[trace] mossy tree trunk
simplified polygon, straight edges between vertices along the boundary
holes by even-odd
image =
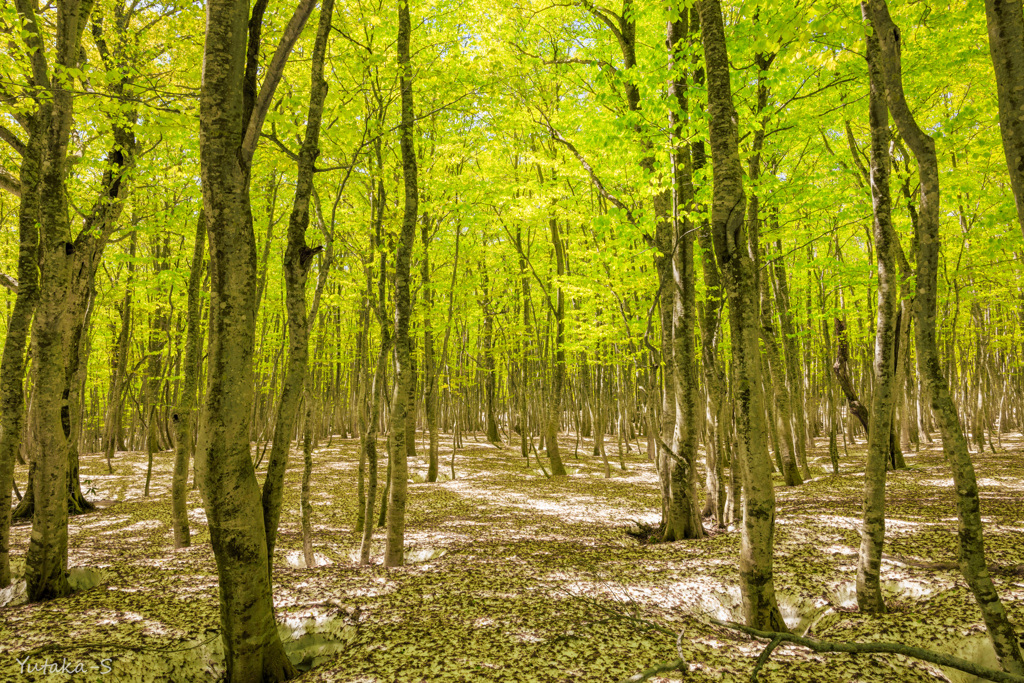
[[[733,393],[738,447],[737,454],[743,477],[743,521],[739,561],[741,589],[745,619],[749,626],[780,631],[786,630],[775,596],[773,566],[775,499],[767,450],[764,397],[762,393],[757,292],[753,263],[748,252],[744,217],[745,201],[738,145],[736,117],[731,90],[728,52],[725,37],[720,0],[702,0],[698,4],[706,68],[710,138],[713,174],[712,235],[729,302],[733,368]]]
[[[202,85],[200,91],[200,149],[204,214],[209,242],[210,300],[207,386],[201,416],[195,466],[201,489],[219,576],[221,623],[228,681],[284,681],[296,674],[283,649],[274,617],[267,558],[267,540],[258,485],[251,456],[250,441],[254,400],[253,359],[256,326],[257,280],[256,245],[249,194],[251,163],[262,125],[288,57],[313,7],[312,0],[302,0],[288,23],[257,93],[256,83],[263,13],[267,3],[257,1],[251,19],[247,0],[211,0],[207,3]]]

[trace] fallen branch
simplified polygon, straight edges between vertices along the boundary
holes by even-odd
[[[805,647],[816,652],[839,652],[855,654],[897,654],[968,673],[983,679],[1003,683],[1024,683],[1024,676],[987,668],[960,658],[910,646],[894,643],[861,643],[818,640],[781,632],[763,631],[733,622],[723,621],[711,618],[711,623],[726,628],[738,631],[753,637],[771,641],[767,649],[768,654],[781,642],[788,642]],[[756,666],[751,679],[756,682],[756,675],[761,666]],[[767,658],[763,653],[757,662],[762,665]]]
[[[622,680],[622,683],[637,683],[648,680],[656,675],[667,672],[686,669],[686,662],[682,658],[677,660],[660,664]]]

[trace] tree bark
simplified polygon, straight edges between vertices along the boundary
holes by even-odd
[[[433,320],[433,291],[431,287],[431,270],[429,257],[430,223],[429,216],[424,216],[423,224],[421,228],[421,239],[423,247],[423,254],[421,264],[421,275],[425,313],[423,320],[423,345],[424,365],[422,375],[424,386],[424,407],[428,440],[428,468],[426,480],[430,483],[436,482],[438,471],[438,460],[439,440],[437,419],[438,401],[438,383],[434,345]]]
[[[748,253],[744,219],[745,200],[737,137],[737,117],[733,106],[728,59],[720,0],[702,0],[698,3],[707,75],[709,124],[713,175],[713,197],[711,215],[713,240],[729,301],[734,384],[733,391],[738,441],[737,459],[741,462],[744,489],[741,549],[739,558],[741,589],[745,618],[749,626],[780,631],[786,630],[775,596],[773,570],[775,499],[767,450],[758,330],[758,306],[753,264]]]
[[[551,215],[549,224],[556,262],[556,274],[559,280],[552,285],[555,290],[554,316],[555,320],[555,333],[551,384],[545,424],[545,444],[553,476],[565,476],[567,473],[561,459],[557,439],[561,415],[561,405],[565,373],[564,326],[564,296],[561,280],[565,273],[564,247],[559,233],[557,217]]]
[[[958,556],[961,572],[976,598],[1001,665],[1007,672],[1024,675],[1024,663],[1015,630],[995,589],[985,560],[979,497],[976,477],[955,405],[942,372],[936,341],[936,312],[938,257],[941,244],[939,229],[940,216],[938,163],[933,139],[919,128],[903,93],[899,31],[892,21],[885,0],[869,0],[872,22],[880,43],[880,65],[884,80],[888,105],[900,133],[917,160],[920,180],[920,211],[918,221],[915,312],[915,338],[919,372],[929,391],[933,410],[943,437],[943,449],[951,466],[955,486],[959,524],[959,541]]]
[[[73,96],[70,88],[49,73],[41,27],[37,22],[34,4],[20,0],[15,5],[28,31],[25,41],[30,54],[33,84],[46,92],[33,116],[40,129],[40,162],[35,178],[22,186],[39,188],[38,226],[40,231],[39,274],[35,318],[31,332],[32,376],[34,409],[30,413],[32,472],[31,493],[33,505],[33,529],[26,558],[26,576],[29,600],[36,601],[59,597],[68,593],[67,572],[68,464],[72,433],[65,343],[70,320],[64,313],[68,291],[71,286],[75,247],[71,240],[65,181],[68,143],[73,119]],[[67,0],[57,5],[55,71],[77,67],[81,53],[81,37],[92,10],[92,0]]]
[[[855,388],[849,374],[848,362],[849,356],[849,347],[846,333],[847,324],[838,318],[834,318],[834,330],[837,342],[836,359],[832,367],[840,387],[847,399],[850,411],[860,421],[867,434],[870,430],[868,409],[860,402]]]

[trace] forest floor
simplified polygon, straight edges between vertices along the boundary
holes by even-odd
[[[562,442],[573,474],[557,481],[526,465],[516,449],[500,449],[468,437],[454,459],[456,480],[410,484],[406,538],[412,565],[387,571],[380,565],[381,545],[372,567],[355,564],[356,442],[336,439],[316,451],[313,499],[317,568],[302,568],[298,505],[302,455],[292,454],[275,571],[275,602],[283,635],[307,682],[466,681],[617,681],[677,657],[677,645],[690,666],[686,681],[746,681],[764,644],[709,624],[705,617],[738,618],[738,531],[720,531],[703,540],[643,546],[625,533],[635,520],[656,524],[661,513],[654,467],[635,448],[608,480],[585,439],[575,460],[572,438]],[[69,564],[96,586],[48,603],[0,607],[0,681],[206,681],[223,675],[216,573],[199,492],[190,492],[193,547],[174,552],[170,535],[170,452],[156,456],[151,497],[144,498],[145,454],[118,453],[112,476],[99,454],[82,457],[83,486],[103,509],[71,519]],[[851,446],[838,477],[827,473],[827,451],[812,451],[812,480],[798,488],[776,487],[775,584],[789,627],[823,639],[898,642],[978,659],[985,646],[979,610],[955,567],[957,524],[949,470],[937,445],[906,454],[910,469],[889,475],[886,556],[882,569],[889,614],[874,616],[857,613],[853,591],[863,480],[863,446]],[[1024,443],[1004,435],[1004,451],[974,456],[983,502],[987,555],[1013,622],[1024,626]],[[894,655],[817,655],[795,646],[781,645],[761,672],[760,681],[945,681],[939,669]],[[30,535],[29,525],[12,530],[17,572]],[[27,673],[45,663],[62,664],[72,674]],[[448,475],[452,444],[442,441],[442,472]],[[411,469],[417,482],[426,468],[421,459]],[[680,680],[677,672],[650,680]]]

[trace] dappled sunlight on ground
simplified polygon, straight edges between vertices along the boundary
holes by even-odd
[[[645,452],[631,448],[621,472],[614,440],[607,441],[613,476],[605,479],[603,462],[591,457],[593,442],[567,438],[561,444],[571,477],[549,479],[515,447],[497,447],[469,434],[455,456],[455,479],[425,484],[427,440],[417,439],[418,457],[411,462],[406,542],[407,568],[383,569],[383,530],[376,530],[369,566],[358,566],[359,536],[354,533],[358,440],[334,438],[314,452],[313,517],[316,567],[304,567],[298,509],[302,453],[292,449],[274,570],[276,610],[289,653],[304,671],[301,681],[382,683],[386,681],[617,681],[677,655],[675,632],[690,668],[686,681],[746,681],[763,644],[710,625],[706,618],[741,619],[737,563],[739,532],[722,532],[701,540],[641,546],[624,532],[637,522],[656,524],[660,517],[659,479]],[[71,519],[69,565],[102,569],[100,584],[51,603],[0,608],[0,681],[18,666],[15,659],[46,645],[45,656],[111,661],[112,670],[102,681],[206,681],[223,672],[216,573],[200,496],[190,489],[189,510],[194,546],[174,552],[170,530],[171,452],[155,454],[150,498],[144,498],[145,453],[117,453],[111,476],[101,455],[83,455],[81,467],[89,497],[111,501],[107,508]],[[789,627],[831,640],[893,641],[948,651],[980,632],[980,615],[956,568],[956,517],[949,471],[937,443],[906,455],[910,470],[889,474],[887,539],[881,574],[889,613],[872,617],[856,612],[855,580],[863,479],[863,445],[850,445],[839,476],[832,476],[824,439],[811,454],[812,479],[800,487],[777,486],[775,585]],[[1024,471],[1020,450],[974,455],[986,521],[986,546],[996,581],[1014,621],[1024,625]],[[759,676],[764,681],[941,681],[937,668],[881,656],[818,655],[788,645],[778,648]],[[20,574],[30,527],[14,527],[15,572]],[[449,434],[440,439],[440,472],[449,478],[453,444]],[[1024,449],[1020,436],[1003,436],[1003,446]]]

